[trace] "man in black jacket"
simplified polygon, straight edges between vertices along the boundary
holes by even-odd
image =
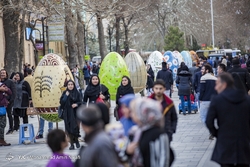
[[[9,129],[7,133],[6,134],[6,135],[12,133],[13,131],[13,122],[12,109],[15,97],[16,97],[16,88],[15,84],[12,80],[8,79],[8,74],[6,70],[5,69],[1,69],[3,70],[0,70],[0,74],[1,82],[2,82],[12,91],[12,95],[7,97],[7,98],[9,102],[9,103],[6,109],[7,110],[7,114],[9,122]]]
[[[218,94],[218,95],[213,97],[211,102],[207,116],[206,123],[207,127],[212,135],[217,138],[215,147],[212,156],[211,160],[212,160],[218,163],[223,167],[249,167],[250,163],[250,144],[249,146],[250,140],[250,97],[246,95],[244,91],[239,89],[235,89],[234,84],[234,80],[230,74],[225,72],[219,75],[216,84],[215,88]],[[218,129],[215,125],[215,119],[217,123]]]
[[[232,60],[233,68],[227,71],[232,74],[233,73],[235,73],[239,75],[241,80],[245,87],[247,93],[250,89],[250,76],[247,70],[248,69],[245,69],[241,68],[240,63],[240,62],[239,58],[235,58]]]
[[[166,62],[162,62],[162,70],[160,70],[157,74],[156,79],[162,79],[165,83],[165,89],[166,87],[165,93],[169,98],[170,96],[170,92],[174,93],[173,92],[173,76],[171,72],[167,69],[167,64]]]

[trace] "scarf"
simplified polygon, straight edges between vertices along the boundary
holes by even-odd
[[[134,94],[134,91],[132,86],[131,85],[131,81],[129,77],[125,76],[121,78],[126,78],[128,80],[128,84],[124,86],[123,86],[121,81],[121,84],[118,89],[119,94],[122,95],[130,94]]]
[[[90,77],[90,82],[85,91],[86,95],[91,96],[95,95],[99,95],[101,91],[102,92],[106,92],[108,90],[107,87],[101,84],[100,83],[100,77],[99,79],[98,75],[94,74]],[[93,85],[92,80],[92,79],[95,75],[97,77],[99,81],[97,85]]]
[[[69,91],[67,92],[69,92],[69,96],[70,98],[73,102],[77,102],[79,97],[79,93],[74,82],[75,81],[70,80],[67,82],[67,86],[69,82],[72,82],[74,86],[75,87],[71,90],[68,89],[68,86],[65,92]]]

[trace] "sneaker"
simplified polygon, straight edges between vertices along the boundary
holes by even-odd
[[[73,144],[71,144],[71,147],[70,145],[69,150],[74,150],[75,149]]]
[[[211,134],[210,133],[209,140],[214,140],[214,136]]]
[[[36,136],[36,139],[40,139],[44,137],[42,136],[44,135],[40,134]]]
[[[14,133],[13,132],[13,130],[9,129],[7,133],[6,134],[6,135]]]

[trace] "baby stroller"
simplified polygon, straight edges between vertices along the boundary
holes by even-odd
[[[196,103],[194,94],[193,93],[190,95],[191,105],[191,112],[194,111],[195,115],[197,113],[198,109],[197,103]],[[188,111],[188,104],[187,99],[188,98],[184,97],[185,101],[184,106],[185,106],[185,110]],[[181,103],[179,103],[179,113],[180,115],[182,111],[183,111]]]

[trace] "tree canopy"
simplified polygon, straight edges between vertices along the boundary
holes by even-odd
[[[175,50],[180,51],[185,50],[184,42],[184,36],[183,38],[184,33],[180,31],[180,29],[178,27],[170,26],[168,30],[168,34],[165,37],[165,45],[164,49],[167,50]]]

